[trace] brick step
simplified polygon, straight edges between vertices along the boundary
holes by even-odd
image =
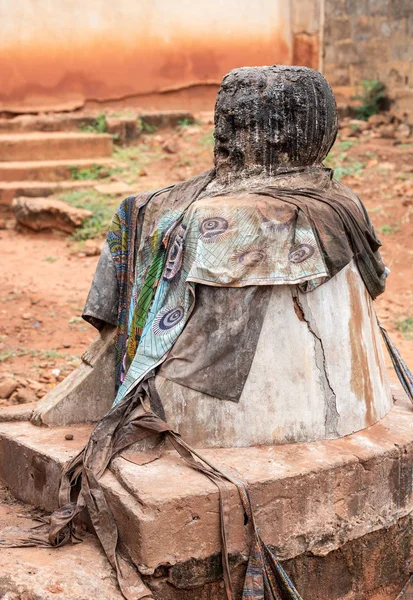
[[[112,136],[105,134],[58,132],[46,133],[35,132],[31,133],[13,133],[0,135],[0,162],[29,161],[81,159],[103,158],[111,156],[113,148]]]
[[[78,132],[87,127],[93,127],[99,114],[95,112],[82,114],[74,111],[74,113],[62,113],[39,115],[20,115],[10,119],[0,118],[0,133],[23,132],[58,132],[56,131]],[[171,110],[169,111],[153,111],[137,112],[131,116],[129,110],[127,115],[111,116],[109,112],[106,118],[108,133],[116,133],[116,127],[119,121],[126,122],[131,129],[136,124],[136,130],[133,137],[138,137],[139,131],[142,127],[149,126],[155,127],[158,129],[163,129],[176,126],[183,121],[194,122],[194,115],[188,111],[178,110]],[[115,131],[111,131],[113,127]]]
[[[30,181],[43,182],[53,182],[71,179],[73,175],[73,170],[92,169],[95,167],[110,168],[112,164],[111,160],[106,158],[93,158],[89,159],[48,160],[40,161],[24,161],[0,162],[0,182]]]
[[[43,198],[57,193],[93,187],[97,185],[97,180],[82,180],[78,181],[47,182],[25,181],[0,182],[0,206],[11,206],[13,199],[20,196],[29,197],[36,197]]]

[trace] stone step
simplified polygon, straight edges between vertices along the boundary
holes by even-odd
[[[74,113],[63,113],[32,115],[20,115],[10,119],[0,118],[0,133],[23,132],[51,132],[64,131],[79,132],[86,127],[93,128],[94,124],[101,113],[96,112],[86,113],[72,112]],[[121,112],[116,116],[112,116],[110,113],[106,115],[106,121],[109,133],[114,133],[110,130],[116,126],[116,121],[126,121],[130,128],[133,123],[137,123],[138,127],[134,133],[134,137],[138,137],[139,129],[145,130],[146,126],[155,127],[158,129],[163,129],[176,126],[183,122],[193,122],[194,118],[193,114],[187,111],[180,110],[135,112],[135,110],[133,115],[130,108],[124,116]]]
[[[63,465],[80,451],[87,441],[92,429],[93,425],[81,425],[69,427],[49,428],[37,427],[26,420],[16,422],[0,422],[0,480],[4,482],[17,499],[47,511],[53,511],[58,505],[58,490]],[[73,435],[73,440],[65,440],[67,434]]]
[[[125,600],[116,583],[116,577],[97,540],[93,535],[83,533],[83,543],[76,545],[68,545],[58,549],[36,548],[1,548],[0,575],[0,597],[6,600],[54,600],[58,598],[65,600],[84,600],[88,599],[111,600]],[[23,505],[11,497],[7,490],[0,485],[0,532],[9,528],[19,529],[32,527],[31,508]]]
[[[113,148],[112,136],[106,134],[54,132],[48,133],[32,132],[34,133],[14,133],[0,135],[0,162],[57,160],[102,158],[111,156]]]
[[[31,181],[43,182],[46,181],[61,181],[71,179],[76,180],[74,175],[82,170],[88,170],[97,167],[104,169],[110,168],[112,164],[111,160],[107,158],[93,158],[91,159],[46,160],[38,161],[22,161],[0,162],[0,182]]]
[[[11,206],[13,199],[20,196],[29,197],[46,197],[51,195],[74,190],[84,189],[96,186],[98,182],[95,180],[82,180],[80,181],[46,182],[26,181],[22,181],[0,182],[0,206]]]
[[[306,597],[306,558],[311,554],[318,556],[318,569],[326,570],[329,579],[334,578],[334,559],[344,571],[346,556],[358,556],[370,538],[377,551],[367,557],[377,562],[373,585],[378,588],[389,583],[380,566],[392,555],[401,571],[405,562],[404,545],[396,538],[405,531],[405,522],[411,512],[412,488],[413,432],[411,407],[400,401],[382,421],[365,430],[337,440],[266,447],[201,450],[203,455],[221,469],[247,483],[263,540],[275,548],[281,560],[294,559],[287,563],[294,569],[298,589]],[[180,598],[179,589],[204,585],[216,565],[212,579],[219,578],[216,555],[220,552],[218,494],[214,484],[185,464],[174,451],[168,450],[158,459],[142,465],[142,453],[116,457],[100,481],[115,518],[123,541],[142,574],[151,575],[162,565],[168,565],[168,583],[179,591],[158,597],[171,599]],[[56,508],[58,484],[63,463],[81,449],[91,430],[91,426],[39,427],[27,422],[0,423],[0,477],[19,499],[47,510]],[[248,542],[237,491],[233,487],[229,491],[229,550],[241,562],[248,552]],[[396,587],[407,579],[407,567],[393,583]],[[358,585],[359,574],[351,572],[350,589]],[[344,545],[348,548],[332,559],[327,558]],[[70,442],[64,438],[68,432],[75,437]],[[221,590],[213,599],[220,600],[224,595]],[[374,598],[370,590],[362,598]],[[196,594],[184,598],[199,598]]]

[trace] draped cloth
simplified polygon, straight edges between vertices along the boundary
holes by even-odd
[[[117,273],[119,292],[119,306],[117,347],[118,403],[149,373],[163,363],[188,322],[196,302],[196,284],[220,287],[241,287],[255,285],[299,285],[302,291],[309,292],[335,275],[354,258],[364,282],[373,299],[384,291],[385,267],[378,252],[381,244],[361,203],[348,189],[334,181],[327,170],[313,169],[314,173],[304,172],[302,187],[286,188],[267,185],[238,197],[235,206],[232,198],[221,192],[217,198],[199,198],[213,179],[214,171],[208,171],[182,184],[150,194],[144,194],[126,199],[115,216],[107,238]]]

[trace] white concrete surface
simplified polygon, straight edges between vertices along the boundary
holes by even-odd
[[[309,294],[297,293],[295,286],[275,286],[265,317],[254,360],[239,403],[217,399],[164,379],[157,375],[156,384],[166,412],[168,422],[181,433],[189,443],[199,447],[237,447],[311,441],[341,437],[370,426],[385,416],[392,406],[392,399],[386,373],[380,336],[372,303],[353,261],[332,279]]]

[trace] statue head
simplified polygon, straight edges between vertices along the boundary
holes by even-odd
[[[337,113],[334,95],[331,88],[320,72],[305,67],[270,66],[266,67],[245,67],[232,70],[224,77],[217,96],[215,111],[215,145],[214,154],[217,180],[225,184],[240,178],[262,175],[271,176],[286,170],[321,165],[333,144],[337,133]]]

